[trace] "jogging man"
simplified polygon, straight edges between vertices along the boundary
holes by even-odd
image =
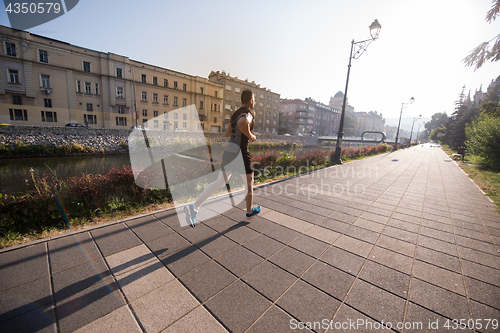
[[[260,206],[252,208],[253,196],[253,171],[251,167],[251,157],[248,148],[248,143],[256,140],[253,130],[255,119],[255,111],[253,110],[255,103],[255,97],[252,91],[248,90],[244,90],[241,95],[242,107],[232,114],[230,124],[226,131],[226,136],[230,137],[230,141],[223,154],[223,158],[220,172],[217,179],[206,187],[194,204],[191,204],[184,207],[187,221],[194,227],[196,222],[196,217],[201,206],[208,197],[226,184],[233,173],[240,173],[245,183],[246,197],[246,217],[249,218],[261,212]],[[243,158],[244,172],[233,167],[229,164],[241,153]]]

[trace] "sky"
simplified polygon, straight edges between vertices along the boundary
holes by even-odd
[[[455,105],[463,86],[473,94],[482,85],[484,92],[492,79],[500,76],[500,62],[487,63],[477,70],[464,66],[462,60],[480,43],[491,39],[500,33],[500,18],[492,23],[485,22],[486,13],[492,7],[492,0],[353,0],[295,1],[269,0],[265,1],[213,0],[172,1],[168,0],[116,1],[80,0],[76,7],[61,17],[28,30],[33,33],[94,50],[127,56],[131,59],[185,73],[205,77],[212,71],[223,70],[233,76],[253,81],[280,94],[282,98],[312,98],[327,105],[330,97],[345,89],[351,42],[369,39],[369,25],[377,18],[382,27],[378,40],[373,42],[359,59],[353,59],[347,95],[349,103],[358,111],[377,111],[387,118],[399,118],[402,104],[414,97],[416,101],[404,109],[402,117],[429,116],[437,112],[453,113]],[[6,12],[0,10],[0,25],[10,26]]]

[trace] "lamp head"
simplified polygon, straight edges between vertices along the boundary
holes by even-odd
[[[376,18],[370,26],[369,25],[370,33],[371,36],[373,40],[374,39],[378,38],[381,28],[381,26]]]
[[[413,96],[410,100],[410,103],[413,104],[415,100]]]

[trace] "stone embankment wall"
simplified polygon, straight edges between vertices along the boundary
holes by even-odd
[[[132,130],[128,129],[107,129],[52,127],[28,126],[0,126],[0,143],[13,147],[19,142],[26,145],[41,145],[68,146],[77,144],[83,146],[92,148],[96,152],[101,152],[112,154],[127,153],[128,138]],[[303,145],[317,145],[317,138],[313,137],[286,136],[278,135],[257,135],[257,142],[280,142],[295,143]],[[210,142],[228,141],[228,137],[221,133],[206,133],[205,136]],[[156,135],[165,133],[167,139],[171,136],[184,136],[189,137],[189,133],[175,132],[160,132],[150,131]]]

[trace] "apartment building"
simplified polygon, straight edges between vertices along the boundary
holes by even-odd
[[[172,130],[176,128],[193,129],[189,127],[196,126],[205,132],[219,132],[222,126],[221,106],[222,102],[222,85],[204,78],[190,75],[129,59],[129,57],[92,50],[27,32],[0,26],[0,35],[2,39],[0,54],[0,122],[18,125],[63,126],[71,122],[95,128],[129,128],[135,125],[144,125],[154,129]],[[199,122],[186,119],[176,119],[174,111],[170,117],[170,112],[188,105],[195,105],[198,113]]]
[[[329,106],[316,101],[311,98],[306,98],[306,100],[294,99],[284,99],[281,101],[282,105],[280,117],[280,134],[295,134],[299,133],[303,135],[307,135],[314,134],[322,136],[329,136],[337,134],[340,118],[340,111]]]
[[[229,73],[212,71],[208,78],[212,82],[223,85],[223,105],[222,109],[223,123],[223,132],[229,124],[232,113],[241,107],[241,101],[240,97],[242,91],[248,89],[253,91],[255,96],[255,109],[256,115],[254,131],[263,134],[278,134],[280,105],[280,94],[273,92],[269,89],[262,87],[254,81],[242,80],[237,77],[231,77]]]
[[[377,131],[384,132],[385,128],[385,120],[382,116],[382,114],[380,114],[376,111],[372,111],[368,112],[355,112],[354,114],[356,118],[356,136],[361,136],[363,132],[368,131]]]

